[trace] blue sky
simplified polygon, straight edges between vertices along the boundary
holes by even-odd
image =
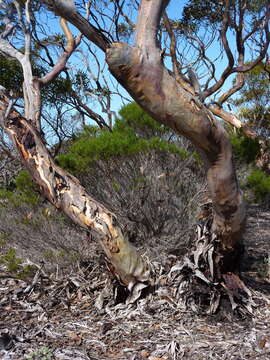
[[[97,69],[96,65],[91,62],[91,56],[87,50],[86,46],[82,46],[82,50],[86,56],[82,60],[82,55],[78,52],[72,56],[70,63],[71,71],[74,70],[74,72],[80,69],[85,69],[84,61],[89,61],[89,66],[94,74]],[[169,17],[170,17],[176,20],[181,16],[182,10],[186,2],[187,1],[171,0],[167,10]],[[62,31],[59,26],[59,20],[57,19],[51,14],[45,20],[44,17],[46,15],[41,15],[42,21],[46,21],[47,32],[49,32],[52,30],[61,33]],[[220,46],[218,42],[214,42],[208,50],[209,57],[213,58],[217,57],[220,52]],[[227,64],[227,60],[226,56],[222,56],[216,64],[217,72],[217,77],[223,71]],[[115,96],[112,101],[112,110],[117,112],[123,103],[119,97]],[[104,64],[104,54],[99,50],[94,47],[96,46],[91,46],[92,50],[95,51],[97,57],[101,60],[101,64]],[[90,101],[89,105],[93,107],[93,110],[98,112],[103,115],[97,101]],[[231,32],[228,37],[229,37],[229,42],[232,48],[235,49],[235,41]],[[234,76],[231,76],[226,82],[222,89],[225,90],[230,86]],[[108,79],[108,83],[110,84],[110,82],[115,83],[115,80],[111,79],[105,69],[105,73]],[[77,34],[77,30],[71,26],[73,34]],[[129,97],[123,88],[121,91],[126,97]],[[133,16],[131,13],[131,18],[135,23],[135,13]],[[194,71],[198,70],[195,65]],[[106,70],[106,64],[105,67]]]

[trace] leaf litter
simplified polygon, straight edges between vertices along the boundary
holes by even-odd
[[[210,315],[205,312],[195,313],[181,299],[174,296],[174,288],[168,281],[169,271],[165,266],[151,259],[159,284],[135,302],[125,302],[129,295],[115,281],[104,265],[99,265],[93,261],[79,265],[67,274],[47,273],[42,266],[36,265],[35,275],[30,279],[19,279],[7,272],[2,265],[0,269],[0,359],[7,360],[35,359],[84,360],[108,359],[137,360],[219,359],[224,360],[257,359],[270,359],[270,287],[269,278],[256,278],[255,270],[243,269],[244,281],[252,293],[252,298],[255,304],[252,317],[237,318],[232,311],[227,311],[224,303],[225,311],[219,311],[214,315]],[[269,251],[269,244],[266,249],[266,241],[269,237],[269,227],[262,226],[262,237],[258,236],[258,232],[254,224],[255,216],[250,223],[247,247],[248,256],[262,247],[264,251]],[[256,247],[252,244],[253,236],[262,241]],[[270,212],[263,214],[270,220]]]

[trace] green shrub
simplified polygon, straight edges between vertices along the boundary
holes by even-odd
[[[32,206],[36,205],[39,202],[40,198],[36,191],[38,187],[34,184],[30,175],[27,170],[21,170],[14,180],[15,190],[0,189],[0,199],[6,199],[12,205],[16,207],[25,204]]]
[[[254,169],[251,173],[247,178],[247,186],[249,186],[254,193],[255,197],[257,201],[262,201],[266,196],[270,194],[270,176],[266,174],[262,171],[258,169]]]
[[[11,201],[12,201],[13,197],[13,192],[9,190],[5,189],[0,189],[0,199]]]
[[[189,156],[188,152],[178,147],[174,144],[168,142],[157,137],[152,137],[148,140],[143,138],[137,137],[133,130],[129,128],[124,129],[126,130],[109,132],[107,131],[102,131],[96,138],[95,136],[83,137],[74,142],[68,153],[58,156],[57,161],[59,165],[74,173],[83,172],[94,162],[100,159],[105,160],[118,156],[130,156],[142,152],[147,152],[152,150],[168,152],[178,154],[183,160]]]
[[[49,348],[45,346],[44,346],[26,355],[25,359],[28,360],[52,360],[53,358],[53,351]]]
[[[13,248],[9,248],[6,253],[6,254],[0,257],[0,263],[4,264],[9,271],[14,272],[18,271],[19,268],[22,262],[22,260],[16,256],[16,250]]]
[[[199,153],[195,151],[196,152],[194,152],[191,154],[194,159],[198,164],[202,164],[203,161],[200,154]]]
[[[104,160],[108,160],[114,157],[121,156],[130,156],[142,152],[148,152],[153,150],[178,154],[183,160],[190,156],[188,152],[171,143],[166,140],[169,129],[164,126],[159,124],[155,121],[147,114],[135,103],[131,103],[120,110],[120,114],[122,118],[117,119],[112,132],[105,129],[100,129],[95,126],[87,126],[81,134],[78,134],[77,138],[70,147],[67,153],[57,157],[57,162],[63,167],[73,173],[85,172],[92,163],[100,159]]]
[[[33,277],[37,269],[37,267],[33,265],[30,265],[22,266],[22,259],[17,256],[16,251],[14,248],[8,248],[5,253],[4,255],[0,256],[0,263],[4,265],[8,271],[9,271],[15,274],[17,279],[23,279],[30,276]]]
[[[251,139],[244,136],[235,135],[231,135],[230,138],[232,145],[234,154],[238,160],[248,163],[250,163],[254,161],[258,155],[260,151],[260,146],[257,140],[255,139]]]
[[[0,247],[4,247],[7,243],[9,238],[9,233],[8,233],[4,231],[0,231]]]
[[[132,128],[138,135],[143,136],[147,138],[154,136],[161,136],[170,130],[169,128],[161,124],[156,121],[141,108],[136,102],[132,102],[122,107],[119,112],[120,118],[116,122],[114,128],[117,130],[123,129],[126,126]]]

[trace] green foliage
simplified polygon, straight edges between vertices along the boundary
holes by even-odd
[[[49,83],[44,89],[47,90],[42,92],[42,102],[46,105],[56,106],[54,105],[57,103],[64,103],[67,98],[67,97],[71,96],[72,88],[72,80],[61,77],[57,77],[54,81]]]
[[[0,199],[5,200],[12,202],[13,198],[13,192],[4,188],[2,189],[0,189]]]
[[[263,63],[260,63],[252,69],[252,70],[245,74],[245,83],[243,88],[239,92],[239,98],[234,101],[235,105],[240,105],[254,101],[259,103],[262,102],[267,104],[266,100],[267,101],[269,96],[270,90],[268,74],[266,70],[270,70],[268,66]]]
[[[28,354],[25,358],[27,360],[52,360],[53,358],[53,353],[51,349],[45,346],[44,346],[39,349]]]
[[[262,201],[265,197],[270,195],[270,176],[266,174],[262,171],[258,169],[254,169],[248,177],[247,180],[247,186],[250,187],[254,194],[257,201]]]
[[[221,1],[213,0],[209,1],[193,0],[189,0],[187,4],[183,7],[183,23],[189,24],[189,25],[204,21],[211,24],[221,22],[222,20],[223,7]]]
[[[19,268],[22,262],[22,260],[16,256],[16,250],[13,248],[9,248],[6,253],[6,254],[0,257],[0,263],[4,264],[6,266],[9,271],[14,272],[18,271]]]
[[[14,96],[19,98],[23,97],[23,82],[24,80],[22,68],[17,60],[12,60],[8,59],[2,55],[0,55],[0,84],[10,91],[12,90]],[[71,95],[72,80],[59,76],[54,81],[45,86],[45,91],[41,91],[42,103],[46,105],[53,105],[57,102],[63,102],[66,98],[66,97]],[[32,61],[32,70],[34,76],[40,77],[47,73],[46,69],[37,63]],[[75,86],[78,85],[78,80],[76,77],[74,81]]]
[[[245,74],[245,83],[243,87],[239,92],[239,97],[234,100],[234,105],[238,107],[240,111],[238,111],[240,118],[244,120],[248,125],[256,129],[258,133],[266,137],[270,136],[270,108],[269,104],[270,90],[269,76],[270,66],[264,63],[260,63],[250,71]]]
[[[225,5],[222,1],[216,0],[202,1],[204,0],[188,0],[185,5],[183,9],[182,22],[191,25],[198,25],[203,24],[208,25],[221,23],[223,19],[223,15],[225,10]],[[262,9],[268,5],[268,0],[248,0],[245,4],[245,8],[248,13],[253,16],[253,21],[258,21],[257,17],[259,16]],[[229,13],[230,19],[229,26],[234,28],[235,24],[234,19],[239,8],[243,5],[238,1],[231,1],[229,5]]]
[[[15,179],[16,190],[18,197],[18,201],[19,203],[23,203],[34,206],[35,205],[39,202],[40,198],[36,191],[37,191],[37,187],[33,182],[31,177],[28,171],[24,170],[21,170]]]
[[[17,272],[16,277],[17,279],[21,279],[32,278],[35,274],[37,270],[37,267],[33,265],[27,265],[19,269],[21,270]]]
[[[22,97],[23,93],[22,88],[24,79],[23,75],[23,71],[21,65],[17,60],[10,59],[0,54],[0,84],[8,90],[12,90],[14,97]],[[33,75],[39,77],[45,74],[46,70],[42,67],[36,63],[32,63],[32,67]]]
[[[0,232],[0,248],[5,246],[7,243],[8,237],[9,239],[9,234],[8,234],[5,232]]]
[[[170,131],[169,128],[161,124],[156,121],[149,115],[137,104],[137,103],[133,102],[124,106],[123,106],[119,112],[120,117],[115,124],[114,129],[120,131],[127,127],[133,129],[137,135],[148,138],[154,136],[161,136]]]
[[[2,55],[0,55],[0,84],[8,90],[12,90],[15,96],[22,96],[22,92],[23,76],[22,68],[17,60],[11,60],[6,58]]]
[[[71,264],[77,262],[80,258],[80,254],[78,251],[70,250],[61,250],[57,251],[47,250],[48,251],[44,251],[43,256],[44,260],[52,262],[57,264],[62,262],[63,261],[67,262]]]
[[[260,151],[260,146],[258,142],[258,140],[245,137],[246,136],[232,135],[231,134],[230,138],[233,148],[234,155],[235,155],[238,160],[243,162],[250,163],[254,161],[258,155]]]
[[[197,163],[200,164],[202,163],[202,159],[199,153],[198,152],[194,152],[193,151],[192,156]]]
[[[39,203],[40,198],[36,191],[37,191],[37,186],[33,182],[30,175],[27,170],[21,170],[14,180],[15,189],[13,191],[6,189],[0,189],[0,198],[8,201],[12,205],[16,207],[25,204],[30,206],[34,206]]]
[[[116,121],[112,132],[98,128],[94,126],[87,126],[72,144],[67,154],[60,155],[57,159],[58,163],[63,167],[74,173],[86,171],[87,167],[99,159],[108,160],[118,156],[130,156],[139,153],[148,152],[153,150],[177,154],[184,160],[189,154],[184,150],[174,144],[162,139],[160,136],[166,137],[170,130],[164,126],[157,123],[136,104],[132,103],[122,108],[120,111],[121,118]]]
[[[36,266],[30,265],[22,266],[22,259],[17,256],[16,251],[14,248],[8,248],[5,253],[4,255],[0,256],[0,263],[4,265],[7,269],[9,271],[15,274],[17,279],[24,279],[28,277],[33,277],[35,272],[36,272],[37,268]]]

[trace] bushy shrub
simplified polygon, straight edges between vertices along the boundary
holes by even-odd
[[[14,272],[18,271],[19,268],[22,262],[22,260],[16,256],[16,252],[14,248],[9,248],[6,253],[6,254],[1,256],[0,259],[0,263],[4,264],[7,268],[9,271]]]
[[[250,163],[254,161],[258,155],[260,150],[260,146],[257,140],[255,139],[251,139],[244,136],[236,135],[231,135],[230,138],[232,144],[233,150],[235,156],[238,160],[243,162]]]
[[[81,134],[78,134],[77,138],[70,147],[68,153],[58,156],[57,161],[61,166],[73,173],[85,172],[90,164],[100,159],[107,160],[119,156],[130,156],[142,152],[148,152],[152,150],[167,152],[178,154],[183,159],[188,157],[189,153],[173,143],[157,135],[165,135],[169,130],[165,127],[158,124],[136,104],[132,103],[124,107],[120,112],[121,116],[126,116],[117,120],[111,132],[106,129],[100,129],[94,126],[87,126]]]
[[[114,126],[116,130],[120,130],[124,127],[128,127],[131,128],[140,136],[147,138],[154,136],[161,136],[171,131],[169,128],[161,124],[156,121],[141,108],[135,101],[124,106],[120,109],[119,114],[120,118],[116,120],[115,126]]]
[[[21,170],[14,180],[14,189],[12,190],[4,189],[0,189],[0,199],[6,200],[11,204],[15,206],[20,206],[18,205],[26,204],[32,206],[36,205],[39,202],[40,198],[37,192],[37,186],[33,182],[30,175],[27,170]]]
[[[257,201],[261,201],[264,200],[267,195],[270,195],[270,176],[266,174],[262,171],[258,169],[254,169],[248,177],[247,180],[247,184],[251,189],[254,193],[255,197]]]

